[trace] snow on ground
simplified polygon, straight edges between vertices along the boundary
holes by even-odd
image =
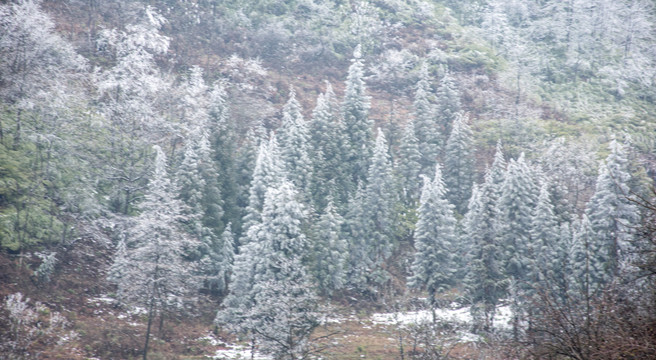
[[[213,358],[213,359],[218,360],[226,360],[251,359],[251,350],[247,347],[236,345],[228,345],[229,348],[225,349],[217,350]],[[272,358],[258,353],[256,352],[252,358],[256,360],[272,360]]]
[[[221,348],[216,351],[212,359],[219,360],[242,360],[251,359],[251,348],[234,344],[227,344],[212,333],[208,333],[206,336],[196,339],[196,341],[219,347]],[[253,357],[256,360],[271,360],[273,358],[260,354],[256,351]]]
[[[371,318],[374,324],[387,325],[405,325],[426,323],[432,321],[432,314],[431,310],[421,310],[417,311],[388,313],[374,313]],[[438,321],[446,322],[465,325],[470,324],[472,320],[469,307],[460,307],[458,308],[453,307],[445,308],[435,309],[435,314]],[[508,329],[510,325],[511,313],[509,306],[501,306],[497,308],[494,320],[495,327],[499,329]]]

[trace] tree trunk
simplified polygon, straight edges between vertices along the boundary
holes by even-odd
[[[16,130],[14,136],[14,140],[12,146],[12,150],[17,150],[19,144],[21,140],[21,114],[22,110],[18,109],[16,117]]]
[[[147,355],[149,343],[149,340],[154,313],[154,299],[151,299],[151,302],[149,306],[148,317],[148,321],[146,334],[145,343],[144,347],[143,360],[147,360]]]

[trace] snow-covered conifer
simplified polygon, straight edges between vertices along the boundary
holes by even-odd
[[[634,230],[640,219],[636,205],[629,200],[629,189],[628,184],[631,178],[627,168],[627,157],[625,147],[614,139],[609,143],[610,153],[600,166],[594,195],[589,201],[586,212],[592,227],[606,254],[602,256],[608,260],[604,267],[608,275],[607,279],[611,279],[619,274],[622,268],[627,265],[630,260],[631,246]]]
[[[421,156],[422,173],[428,175],[434,168],[438,158],[440,155],[443,142],[436,119],[435,109],[434,105],[430,103],[429,98],[431,92],[427,65],[424,63],[421,68],[419,80],[416,86],[416,89],[413,106],[414,123],[415,131]]]
[[[295,96],[295,92],[292,87],[289,99],[283,108],[282,115],[282,124],[277,134],[277,138],[280,145],[281,159],[284,164],[287,174],[289,178],[299,191],[307,197],[309,196],[310,179],[312,174],[312,166],[310,158],[310,136],[308,127],[301,113],[301,107]]]
[[[475,185],[469,202],[468,209],[463,221],[464,237],[470,245],[469,247],[467,273],[465,279],[467,292],[474,304],[471,311],[480,311],[482,316],[472,316],[481,320],[473,325],[475,330],[480,329],[484,331],[490,331],[493,327],[494,314],[499,301],[506,293],[507,284],[501,257],[501,248],[498,243],[495,231],[496,212],[494,204],[490,197],[492,183],[484,183],[481,190]]]
[[[437,295],[452,286],[454,281],[455,266],[453,257],[456,238],[456,223],[453,206],[445,199],[446,191],[442,177],[441,169],[438,163],[435,169],[435,174],[432,180],[426,178],[423,186],[414,238],[416,251],[412,265],[412,275],[408,280],[410,286],[426,289],[429,295],[429,303],[434,307],[438,303]]]
[[[445,148],[445,163],[444,178],[447,189],[447,197],[460,214],[464,214],[470,196],[473,181],[474,167],[472,136],[472,132],[463,115],[459,113],[456,114],[454,123]]]
[[[352,191],[356,189],[357,184],[366,182],[368,165],[372,154],[373,145],[372,122],[369,118],[370,98],[366,94],[366,87],[364,82],[363,63],[359,56],[359,45],[354,54],[353,62],[349,68],[342,108],[345,129],[348,136],[348,157],[345,161],[349,167],[348,176],[353,185]]]
[[[437,102],[436,113],[438,127],[444,137],[451,133],[452,126],[459,112],[461,112],[460,93],[457,86],[448,69],[444,69],[442,78],[440,80],[440,84],[437,90]]]
[[[337,212],[332,200],[328,198],[328,203],[318,220],[315,224],[312,230],[314,247],[312,252],[313,258],[313,268],[319,289],[322,293],[329,294],[344,287],[346,280],[346,276],[348,257],[348,248],[346,240],[343,239],[341,228],[344,220]]]
[[[499,225],[498,232],[504,247],[504,258],[507,275],[521,281],[525,280],[529,270],[531,256],[529,252],[530,231],[534,208],[536,204],[539,190],[533,180],[531,170],[524,160],[523,152],[518,159],[510,161],[502,187],[502,192],[498,202],[499,221],[496,223]]]
[[[419,150],[417,137],[415,135],[415,129],[413,120],[411,118],[405,126],[403,134],[399,148],[398,161],[396,165],[397,172],[400,177],[404,202],[409,206],[414,206],[419,199],[420,185],[419,176],[421,172],[421,154]]]

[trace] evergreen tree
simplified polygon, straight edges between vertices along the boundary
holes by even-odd
[[[342,289],[345,286],[348,257],[346,241],[343,239],[341,229],[344,220],[337,212],[330,198],[328,203],[318,220],[313,226],[312,235],[314,247],[313,252],[313,267],[319,290],[323,293],[329,295],[336,290]]]
[[[246,245],[243,259],[239,263],[251,263],[244,268],[251,270],[250,284],[236,284],[237,280],[242,280],[235,277],[235,284],[225,302],[226,308],[217,313],[217,322],[228,326],[240,332],[249,332],[255,336],[265,352],[269,352],[280,358],[305,351],[306,340],[318,323],[317,302],[311,286],[304,262],[308,255],[308,246],[307,241],[301,229],[304,218],[304,211],[297,198],[298,194],[290,182],[283,180],[280,184],[267,190],[260,224],[248,229],[253,239]]]
[[[460,214],[464,214],[471,192],[473,182],[474,162],[472,148],[472,132],[461,113],[456,114],[454,125],[446,144],[445,153],[445,166],[444,177],[447,190],[447,197]]]
[[[526,311],[532,310],[527,307],[529,297],[533,291],[529,284],[531,271],[533,267],[533,255],[530,234],[531,224],[539,190],[533,180],[533,172],[525,162],[523,152],[518,159],[510,161],[502,187],[502,193],[498,203],[499,221],[498,234],[503,245],[503,258],[506,274],[509,278],[509,290],[511,306],[513,313],[513,335],[515,339],[519,339],[520,329],[520,320]]]
[[[252,169],[251,163],[247,165],[248,169],[245,176],[241,177],[239,171],[240,156],[246,158],[240,161],[249,162],[251,153],[251,145],[248,139],[242,143],[242,148],[237,147],[238,141],[234,122],[230,115],[230,111],[227,96],[226,85],[220,81],[216,81],[209,90],[208,119],[208,129],[211,151],[215,168],[218,174],[216,179],[218,190],[221,196],[223,215],[221,220],[224,224],[231,223],[238,237],[241,226],[241,210],[246,204],[240,203],[240,195],[247,192]]]
[[[215,157],[211,148],[209,139],[212,128],[210,124],[210,111],[214,112],[216,108],[212,108],[208,102],[206,96],[208,89],[203,80],[202,71],[199,67],[193,67],[183,87],[182,113],[188,129],[184,150],[183,159],[177,173],[177,179],[180,190],[180,197],[187,206],[187,231],[202,242],[197,255],[193,255],[200,260],[201,266],[199,270],[205,278],[207,287],[213,291],[223,292],[225,288],[225,274],[229,270],[222,267],[231,265],[220,260],[223,249],[221,234],[224,226],[222,220],[223,216],[222,199],[220,190],[219,175],[216,168]]]
[[[486,172],[485,179],[486,187],[488,190],[488,196],[491,200],[491,202],[496,204],[502,193],[502,186],[505,178],[507,167],[507,163],[504,156],[501,141],[498,141],[496,147],[493,163],[489,170]]]
[[[394,245],[395,212],[397,201],[397,197],[394,191],[394,182],[392,170],[392,165],[389,153],[386,139],[382,131],[379,130],[375,144],[374,152],[367,178],[367,184],[365,190],[365,209],[369,222],[368,235],[371,247],[371,258],[375,263],[380,264],[391,255]]]
[[[448,69],[444,69],[442,78],[440,80],[440,84],[437,90],[437,108],[436,106],[437,123],[439,131],[445,136],[450,133],[457,114],[461,112],[460,93]]]
[[[348,150],[348,156],[344,162],[349,165],[348,177],[352,184],[352,191],[357,188],[358,184],[366,182],[367,172],[369,161],[372,155],[373,144],[372,137],[372,122],[369,118],[370,99],[366,94],[366,89],[364,81],[363,67],[363,63],[359,56],[359,45],[354,54],[353,62],[349,68],[342,108],[345,129],[348,136],[348,142],[346,146]]]
[[[634,230],[638,224],[639,216],[636,205],[628,199],[629,193],[628,184],[632,176],[627,171],[626,148],[614,139],[610,143],[610,153],[606,159],[600,166],[594,195],[589,201],[586,212],[591,224],[592,228],[603,247],[604,256],[607,260],[604,267],[607,274],[606,279],[610,280],[619,274],[622,268],[630,262],[631,245]]]
[[[415,133],[418,141],[419,151],[421,155],[422,174],[429,174],[434,168],[441,151],[443,143],[441,134],[436,120],[435,109],[434,105],[430,103],[429,98],[431,90],[430,87],[428,69],[427,65],[424,63],[421,68],[419,82],[418,80],[413,106],[414,114]]]
[[[367,178],[367,184],[360,195],[355,198],[351,208],[352,222],[350,226],[353,245],[358,249],[351,253],[352,259],[357,263],[353,269],[365,269],[362,264],[371,264],[367,271],[369,276],[365,275],[368,285],[379,285],[388,279],[387,273],[380,267],[387,258],[391,255],[395,245],[396,207],[398,199],[394,190],[394,181],[391,162],[385,137],[379,129],[373,156]],[[354,280],[357,285],[361,283],[363,272],[356,270]],[[364,254],[365,258],[360,257]]]
[[[243,222],[247,220],[249,211],[249,202],[251,186],[259,152],[262,144],[267,142],[259,136],[255,129],[249,129],[245,136],[245,138],[234,154],[234,171],[233,173],[237,192],[231,195],[235,197],[237,207],[234,211],[234,216],[238,216],[238,222],[232,224],[235,238],[238,240],[244,238],[246,225]],[[224,196],[227,211],[230,212],[230,199],[231,193]]]
[[[504,245],[504,252],[505,268],[508,276],[520,281],[525,281],[529,271],[531,255],[529,247],[531,223],[534,209],[537,201],[537,187],[533,181],[530,168],[525,162],[523,152],[518,159],[510,161],[502,187],[502,193],[498,201],[499,221],[499,234]]]
[[[607,269],[608,257],[603,240],[597,237],[587,216],[584,214],[577,223],[573,235],[573,242],[570,255],[572,273],[568,275],[570,295],[578,298],[583,297],[585,298],[596,295],[610,279]]]
[[[282,124],[277,134],[280,145],[281,158],[290,179],[299,191],[305,196],[309,196],[309,190],[312,167],[309,155],[310,153],[310,136],[308,128],[301,112],[301,107],[295,97],[295,92],[293,87],[290,92],[290,96],[288,101],[283,108],[282,117]]]
[[[473,303],[471,309],[474,322],[474,330],[481,329],[485,331],[492,331],[494,317],[499,300],[506,294],[507,281],[504,274],[501,256],[501,248],[498,243],[495,231],[496,225],[496,216],[495,205],[490,196],[492,192],[492,182],[485,182],[480,191],[475,184],[469,203],[468,210],[463,220],[464,236],[471,245],[465,281],[467,292]]]
[[[408,122],[405,127],[398,152],[397,172],[400,177],[401,185],[403,193],[403,200],[408,207],[414,207],[419,197],[420,188],[419,181],[421,170],[421,153],[419,152],[418,141],[415,135],[415,130],[414,123],[411,118]]]
[[[253,171],[252,180],[250,184],[248,204],[243,222],[243,231],[247,238],[250,227],[261,222],[261,214],[267,189],[277,186],[285,177],[284,166],[280,159],[276,138],[273,134],[267,142],[262,142],[259,147],[259,150]]]
[[[184,219],[182,211],[186,206],[176,198],[176,192],[168,177],[166,169],[166,158],[161,148],[155,145],[156,155],[153,178],[149,181],[144,201],[141,205],[142,213],[137,217],[124,235],[124,239],[119,246],[117,255],[109,271],[109,280],[118,285],[119,300],[124,303],[146,307],[148,314],[148,322],[145,347],[145,353],[147,352],[151,326],[154,318],[174,309],[178,310],[184,306],[189,295],[198,289],[198,283],[195,279],[193,266],[183,259],[187,250],[199,245],[179,228],[180,221]]]
[[[553,282],[557,279],[557,273],[561,267],[559,254],[560,238],[560,227],[554,214],[549,192],[549,181],[545,180],[541,186],[539,195],[531,223],[530,236],[529,251],[532,255],[533,263],[530,270],[531,274],[529,275],[533,282],[537,285],[546,279]]]
[[[348,239],[348,251],[349,257],[348,272],[348,283],[350,288],[358,290],[362,292],[371,290],[368,287],[369,280],[374,264],[369,255],[369,247],[368,234],[369,224],[367,220],[367,213],[365,207],[365,192],[364,187],[360,185],[354,196],[348,203],[347,219],[344,234],[344,238]]]
[[[313,171],[312,184],[313,204],[317,211],[322,211],[327,204],[328,197],[332,194],[337,204],[346,204],[350,190],[345,160],[348,155],[345,151],[346,140],[344,125],[339,116],[338,106],[335,102],[336,98],[331,85],[328,82],[325,94],[319,94],[316,107],[313,111],[310,127]]]
[[[414,238],[416,251],[411,268],[413,274],[408,280],[410,286],[428,290],[430,306],[435,307],[438,303],[437,295],[452,286],[454,282],[455,265],[453,257],[456,238],[456,223],[453,206],[445,198],[446,190],[444,185],[440,166],[436,165],[434,177],[432,181],[426,178],[423,186]]]

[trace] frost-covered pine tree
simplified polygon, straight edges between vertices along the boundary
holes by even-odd
[[[447,197],[460,214],[464,214],[466,209],[471,192],[473,181],[474,166],[472,136],[472,131],[461,112],[455,115],[453,127],[446,144],[444,166],[445,164],[444,178],[447,189]]]
[[[522,281],[526,280],[531,264],[531,256],[529,248],[531,224],[539,190],[533,180],[531,170],[524,160],[523,152],[518,159],[510,161],[502,187],[502,191],[498,202],[499,222],[498,232],[504,247],[503,254],[507,275],[517,280]]]
[[[629,200],[629,189],[628,184],[631,178],[627,168],[627,157],[625,147],[614,139],[609,143],[610,153],[600,166],[594,195],[589,201],[586,212],[593,230],[603,246],[607,262],[604,266],[609,280],[620,274],[621,270],[629,263],[634,230],[639,222],[639,216],[637,206]]]
[[[530,268],[530,278],[536,285],[540,282],[546,279],[554,283],[561,274],[559,272],[561,266],[560,262],[559,249],[561,245],[560,230],[557,219],[554,213],[549,191],[549,182],[546,178],[541,187],[531,222],[529,250],[532,255],[533,263]]]
[[[328,82],[325,94],[319,94],[316,107],[313,111],[310,126],[311,157],[313,168],[311,191],[313,198],[313,204],[317,211],[322,211],[327,204],[328,197],[332,195],[338,206],[347,203],[350,188],[345,161],[348,155],[345,147],[347,140],[343,122],[341,120],[336,99],[332,86]]]
[[[403,199],[406,205],[413,208],[419,198],[420,186],[419,180],[421,172],[421,154],[419,150],[417,137],[415,135],[415,128],[413,120],[411,118],[405,126],[399,147],[398,154],[398,160],[396,164],[396,171],[400,178],[403,194]]]
[[[346,216],[346,224],[344,232],[344,238],[348,240],[348,247],[349,261],[347,274],[348,284],[350,288],[360,291],[367,291],[369,281],[374,264],[369,255],[369,243],[367,234],[370,227],[365,206],[365,192],[364,187],[360,185],[355,194],[348,203],[348,210]]]
[[[250,227],[261,222],[261,214],[264,204],[264,199],[268,188],[276,186],[285,178],[284,164],[281,162],[277,141],[275,135],[271,135],[269,141],[260,143],[259,148],[252,175],[249,192],[248,203],[243,222],[243,233],[248,239],[248,231]],[[242,244],[245,242],[240,240]]]
[[[234,230],[241,231],[241,209],[245,208],[245,202],[239,203],[248,191],[252,168],[249,162],[253,153],[251,139],[248,135],[240,147],[237,147],[237,137],[234,120],[230,115],[230,110],[225,82],[217,81],[210,87],[208,97],[208,129],[212,159],[218,175],[216,179],[218,189],[221,196],[223,215],[221,220],[224,224],[231,223]],[[240,161],[246,162],[248,170],[240,177]],[[238,231],[234,235],[239,236]],[[252,158],[254,163],[254,154]]]
[[[193,67],[187,80],[183,87],[182,113],[187,129],[183,158],[176,175],[180,191],[180,197],[188,207],[185,214],[189,218],[186,222],[187,231],[202,242],[197,254],[189,254],[198,259],[200,265],[199,270],[201,275],[205,277],[206,286],[211,290],[221,292],[225,291],[225,278],[224,274],[228,272],[230,264],[220,260],[223,247],[221,235],[224,226],[222,221],[223,215],[222,198],[218,180],[220,176],[217,172],[215,158],[210,143],[210,110],[214,110],[207,101],[208,88],[205,84],[202,75],[202,70],[198,67]]]
[[[349,213],[349,228],[351,243],[351,284],[364,291],[367,286],[378,286],[388,279],[388,274],[380,265],[391,255],[395,245],[396,207],[398,202],[393,175],[391,161],[386,140],[383,132],[379,130],[373,155],[368,173],[366,187],[357,193],[355,198],[351,201]]]
[[[429,302],[432,307],[439,305],[437,297],[439,293],[448,289],[454,282],[453,276],[455,272],[455,266],[453,257],[456,238],[456,223],[453,206],[445,199],[446,191],[442,177],[441,169],[438,163],[435,169],[435,174],[432,180],[425,178],[425,183],[423,187],[418,212],[418,219],[415,230],[414,239],[416,250],[411,268],[413,274],[408,280],[410,286],[428,290]]]
[[[502,192],[502,185],[505,178],[507,167],[507,163],[504,156],[501,141],[498,141],[496,147],[494,158],[492,165],[486,173],[485,177],[485,181],[488,192],[488,197],[491,198],[492,203],[496,203],[500,197]]]
[[[421,154],[422,173],[428,175],[432,172],[439,156],[443,145],[442,135],[440,132],[436,119],[435,106],[428,100],[431,92],[430,86],[428,68],[426,62],[421,67],[419,80],[416,86],[416,89],[413,106],[413,111],[415,134],[418,141],[419,151]]]
[[[584,214],[575,224],[569,262],[570,262],[572,271],[568,276],[568,292],[571,297],[581,299],[585,299],[591,296],[595,296],[603,287],[611,279],[607,270],[608,258],[608,254],[602,239],[598,238],[592,227],[587,215]]]
[[[295,96],[295,92],[292,87],[287,103],[284,105],[282,113],[282,124],[277,134],[277,138],[279,142],[280,146],[281,159],[284,164],[288,177],[304,197],[309,197],[309,191],[310,181],[312,174],[312,164],[310,158],[310,135],[308,127],[301,113],[301,107]]]
[[[363,63],[360,57],[360,48],[359,44],[354,53],[353,62],[349,68],[342,108],[343,118],[346,132],[348,136],[348,142],[346,146],[348,150],[348,157],[344,162],[349,165],[348,177],[352,184],[352,191],[354,191],[360,183],[365,183],[370,160],[373,152],[372,129],[373,122],[369,119],[370,99],[366,94],[366,87],[364,82]]]
[[[365,191],[365,210],[369,226],[367,235],[370,242],[370,257],[375,263],[380,264],[391,255],[394,245],[396,206],[398,199],[395,191],[391,159],[386,139],[383,133],[380,129],[377,136],[373,155],[368,173]]]
[[[495,205],[490,196],[492,183],[485,182],[480,189],[475,185],[469,202],[468,209],[463,220],[463,226],[464,232],[463,236],[470,245],[469,247],[467,272],[465,276],[465,283],[468,295],[473,303],[471,309],[474,321],[474,330],[492,331],[494,316],[499,301],[506,293],[507,282],[503,269],[503,265],[501,257],[501,248],[498,242],[495,231],[496,225],[496,216]]]
[[[152,320],[157,316],[174,309],[178,311],[183,310],[190,299],[189,295],[197,291],[199,286],[192,264],[184,260],[186,249],[197,247],[198,243],[179,228],[180,221],[184,219],[182,212],[186,205],[176,198],[177,193],[168,177],[166,167],[166,157],[159,146],[155,146],[156,155],[153,176],[149,182],[145,198],[141,205],[142,212],[124,234],[115,259],[109,271],[109,280],[118,286],[119,302],[130,305],[146,307],[148,316],[148,323],[145,348],[147,352]]]
[[[314,225],[312,231],[312,237],[314,248],[312,251],[313,261],[313,272],[317,281],[319,292],[330,295],[333,291],[341,289],[345,286],[348,257],[348,245],[342,234],[341,229],[344,220],[337,212],[332,200],[328,198],[328,203],[318,220]]]
[[[255,336],[263,351],[273,354],[278,358],[291,358],[307,351],[307,339],[318,324],[317,301],[305,265],[305,260],[308,256],[308,243],[301,229],[305,214],[293,185],[284,179],[279,185],[267,189],[261,223],[249,229],[252,238],[242,253],[238,255],[240,262],[249,262],[252,273],[250,284],[237,284],[238,278],[234,281],[229,294],[224,303],[225,307],[217,315],[217,323],[227,326],[239,332],[248,332]]]
[[[438,128],[441,132],[443,137],[451,133],[452,126],[456,118],[457,114],[461,112],[460,93],[458,88],[447,67],[442,71],[443,75],[440,80],[440,84],[437,90],[437,97],[436,112]]]
[[[503,258],[506,274],[509,278],[510,300],[513,313],[513,337],[518,338],[521,328],[520,319],[524,317],[526,311],[532,310],[527,305],[532,290],[529,284],[531,271],[534,267],[530,231],[533,214],[537,201],[539,190],[533,179],[533,171],[525,161],[523,152],[518,159],[510,161],[502,187],[502,192],[498,202],[498,234],[503,247]]]

